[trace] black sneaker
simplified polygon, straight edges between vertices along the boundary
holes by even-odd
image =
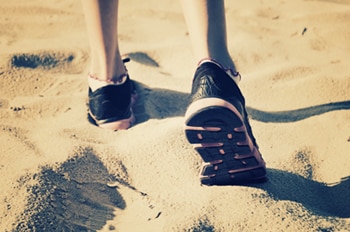
[[[259,151],[248,120],[245,105],[245,100],[239,88],[226,71],[222,68],[220,64],[213,62],[204,62],[197,69],[194,77],[191,94],[192,100],[186,112],[185,119],[185,132],[189,143],[193,144],[196,150],[202,158],[204,162],[201,172],[201,183],[205,185],[227,185],[242,184],[263,181],[266,179],[266,170],[265,163]]]
[[[114,130],[118,130],[127,129],[134,124],[135,120],[132,109],[133,104],[136,98],[136,92],[134,87],[134,83],[130,79],[128,74],[124,83],[119,85],[108,85],[100,88],[93,92],[90,87],[88,95],[89,97],[88,106],[89,110],[88,115],[89,121],[98,126],[104,128]]]

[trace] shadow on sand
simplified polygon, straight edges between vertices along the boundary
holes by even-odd
[[[267,172],[268,179],[265,183],[255,184],[249,184],[248,186],[259,188],[267,192],[274,200],[284,200],[296,202],[302,204],[304,207],[313,212],[323,216],[330,216],[344,218],[350,218],[350,196],[349,192],[350,188],[350,177],[343,178],[340,182],[329,185],[311,180],[290,172],[274,169],[268,169]]]
[[[96,231],[102,228],[107,222],[115,217],[114,212],[114,208],[125,209],[126,205],[124,199],[115,188],[109,188],[106,184],[110,175],[103,164],[91,149],[85,148],[80,151],[74,156],[56,168],[48,167],[43,167],[39,173],[34,174],[31,178],[36,180],[36,184],[30,186],[26,186],[29,194],[27,201],[27,205],[17,221],[15,231]]]
[[[259,184],[255,186],[264,190],[270,194],[275,200],[288,200],[300,203],[306,207],[321,215],[348,218],[350,217],[350,193],[350,178],[345,178],[340,182],[331,186],[326,185],[286,171],[272,169],[268,169],[268,176],[269,180],[263,184]],[[150,119],[160,119],[170,117],[183,116],[190,101],[189,94],[163,89],[151,89],[137,82],[137,87],[139,94],[139,101],[136,106],[135,111],[139,124]],[[310,107],[287,111],[269,112],[258,110],[247,106],[247,111],[253,120],[269,123],[281,123],[294,122],[325,113],[338,110],[350,110],[350,101],[344,101]]]
[[[308,107],[295,110],[285,111],[268,112],[259,110],[249,107],[247,107],[247,110],[252,119],[263,122],[279,123],[283,123],[299,121],[310,117],[320,115],[329,112],[339,110],[350,110],[350,101],[343,101],[341,102],[337,102]]]
[[[184,116],[186,109],[190,102],[190,94],[164,89],[152,89],[136,81],[137,91],[139,96],[134,110],[138,120],[138,124],[144,122],[150,119],[160,119],[170,117]],[[308,107],[295,110],[270,112],[247,107],[248,113],[253,120],[269,123],[281,123],[294,122],[333,111],[340,110],[350,110],[350,101],[343,101],[341,102],[337,102]]]

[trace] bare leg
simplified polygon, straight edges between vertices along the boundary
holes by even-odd
[[[132,111],[132,107],[135,97],[132,86],[132,83],[128,76],[122,60],[120,56],[117,28],[118,24],[118,0],[82,0],[85,15],[88,37],[90,43],[91,63],[88,80],[89,84],[89,100],[88,104],[89,108],[88,117],[89,115],[89,121],[102,128],[116,130],[127,129],[134,123],[135,119]]]
[[[234,64],[229,54],[227,46],[226,24],[224,4],[224,0],[181,0],[185,19],[186,21],[190,36],[195,57],[197,61],[207,58],[213,59],[217,61],[226,68],[230,68],[236,71]]]
[[[125,69],[120,56],[117,31],[118,19],[118,0],[82,0],[82,3],[85,15],[87,29],[90,46],[91,58],[90,74],[103,81],[111,81],[125,73]],[[89,78],[89,83],[91,88],[95,89],[105,84],[94,81]]]

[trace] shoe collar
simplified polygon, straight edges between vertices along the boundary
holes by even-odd
[[[239,72],[235,71],[231,68],[226,68],[221,64],[217,61],[211,58],[204,58],[198,62],[198,67],[203,64],[208,62],[216,65],[224,71],[234,80],[238,78],[238,82],[239,81],[241,80],[241,76]]]

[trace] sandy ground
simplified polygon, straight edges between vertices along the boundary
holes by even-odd
[[[192,77],[195,67],[187,31],[178,0],[120,1],[120,42],[123,54],[129,54],[131,62],[127,64],[131,77],[137,82],[139,97],[135,110],[138,124],[126,131],[110,132],[95,127],[86,120],[87,83],[86,79],[89,62],[89,49],[80,1],[0,0],[0,142],[1,146],[0,173],[0,231],[324,231],[350,231],[350,54],[350,0],[297,0],[293,1],[273,0],[226,1],[226,7],[230,50],[243,77],[240,86],[245,95],[253,129],[268,168],[268,179],[267,183],[241,186],[205,187],[200,185],[198,177],[201,160],[186,141],[182,129],[184,113],[188,103]]]

